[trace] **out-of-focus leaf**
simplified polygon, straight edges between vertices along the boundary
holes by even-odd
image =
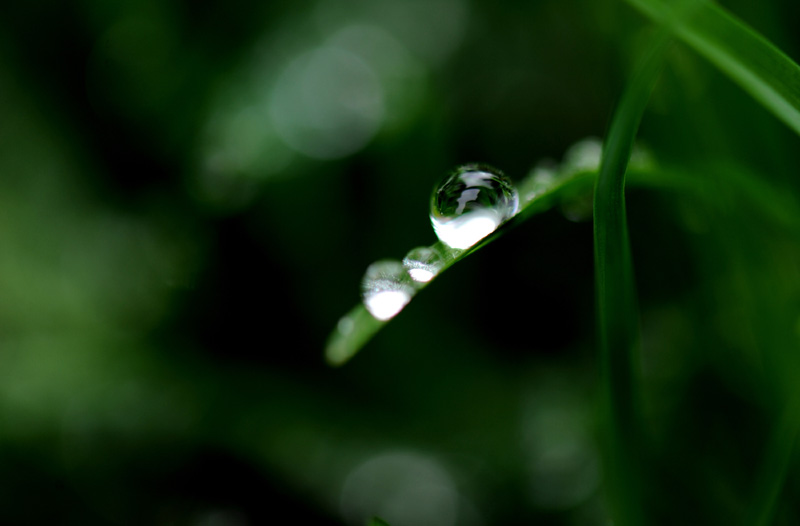
[[[684,0],[675,2],[664,0],[626,0],[630,4],[657,23],[669,29],[672,33],[710,61],[737,83],[766,108],[800,135],[800,66],[761,35],[716,4],[706,0]]]

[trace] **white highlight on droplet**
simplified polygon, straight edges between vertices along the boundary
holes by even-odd
[[[424,269],[420,268],[413,268],[408,270],[408,272],[412,279],[418,282],[422,283],[426,283],[430,281],[436,275],[429,270]]]
[[[493,209],[484,209],[470,212],[454,218],[446,219],[432,218],[432,224],[437,237],[451,248],[463,250],[472,246],[482,239],[496,230],[503,221],[502,215]]]
[[[362,298],[365,307],[372,316],[381,321],[385,321],[390,319],[400,312],[411,299],[415,291],[411,279],[402,263],[395,260],[382,260],[372,264],[367,268],[362,283]]]
[[[407,305],[411,298],[410,294],[403,290],[383,290],[365,294],[364,300],[364,304],[368,311],[377,319],[382,321],[386,321],[392,318],[396,315]]]
[[[438,248],[432,247],[418,247],[409,251],[403,260],[403,264],[412,280],[418,284],[423,284],[430,281],[441,271],[445,264],[443,255]]]

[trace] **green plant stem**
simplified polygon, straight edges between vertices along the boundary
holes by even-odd
[[[614,114],[605,143],[594,196],[594,234],[598,332],[601,362],[601,383],[605,429],[606,472],[613,519],[617,526],[634,526],[645,524],[641,491],[642,443],[639,404],[640,397],[636,383],[640,340],[638,313],[627,225],[624,195],[625,174],[640,121],[659,73],[667,40],[663,35],[659,35],[642,66],[627,87]]]

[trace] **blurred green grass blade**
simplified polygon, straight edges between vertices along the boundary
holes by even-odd
[[[374,517],[368,522],[368,526],[389,526],[389,523],[378,517]]]
[[[625,175],[640,121],[659,73],[667,40],[664,35],[659,34],[641,67],[624,92],[612,119],[604,146],[594,197],[594,234],[598,332],[601,362],[601,381],[606,431],[606,460],[609,473],[609,490],[614,523],[621,526],[636,526],[644,524],[641,500],[641,452],[639,392],[636,387],[638,350],[640,342],[638,312],[627,225],[624,195]]]
[[[675,2],[660,0],[626,0],[633,6],[659,24],[665,27],[728,75],[755,99],[800,135],[800,66],[766,39],[717,5],[705,0],[686,0]],[[782,416],[768,447],[762,471],[759,476],[749,524],[765,525],[771,523],[779,493],[782,488],[798,432],[798,424],[793,402],[791,403],[786,416]],[[769,199],[774,205],[775,219],[790,226],[794,223],[795,213],[784,214],[783,210],[791,209],[794,202],[785,207],[786,196]],[[758,183],[749,177],[741,180],[757,190]],[[768,192],[753,192],[757,196],[766,196]]]
[[[792,456],[795,449],[800,431],[800,404],[796,396],[787,405],[780,416],[767,445],[766,456],[757,479],[756,490],[751,512],[752,516],[748,523],[757,526],[767,526],[772,523],[779,497],[784,485],[791,463]]]
[[[729,76],[764,106],[800,134],[800,67],[793,60],[755,31],[717,5],[706,0],[685,0],[674,2],[663,0],[625,0],[630,4],[657,23],[667,28],[677,37],[696,50]]]

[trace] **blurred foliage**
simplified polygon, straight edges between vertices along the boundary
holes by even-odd
[[[606,524],[608,512],[598,445],[598,359],[594,331],[592,225],[555,209],[531,219],[452,269],[383,330],[351,364],[331,370],[322,356],[326,336],[357,299],[360,276],[370,263],[434,240],[426,210],[432,185],[454,166],[475,160],[497,166],[517,180],[587,136],[604,136],[609,116],[652,27],[626,4],[609,0],[506,2],[451,0],[329,0],[289,2],[118,2],[41,0],[6,4],[0,30],[0,524],[82,524],[237,525],[272,523],[286,515],[299,524],[362,524],[377,514],[393,525]],[[799,523],[800,466],[791,449],[800,362],[800,246],[791,214],[769,213],[769,195],[782,196],[780,210],[797,210],[799,138],[689,48],[671,47],[639,135],[661,165],[702,180],[716,205],[676,190],[628,189],[628,214],[643,333],[642,384],[648,440],[642,485],[647,507],[662,524],[739,524],[757,500],[775,497],[775,525]],[[730,0],[722,3],[798,61],[800,41],[791,23],[800,15],[795,2]],[[727,183],[748,176],[766,204],[755,208]]]

